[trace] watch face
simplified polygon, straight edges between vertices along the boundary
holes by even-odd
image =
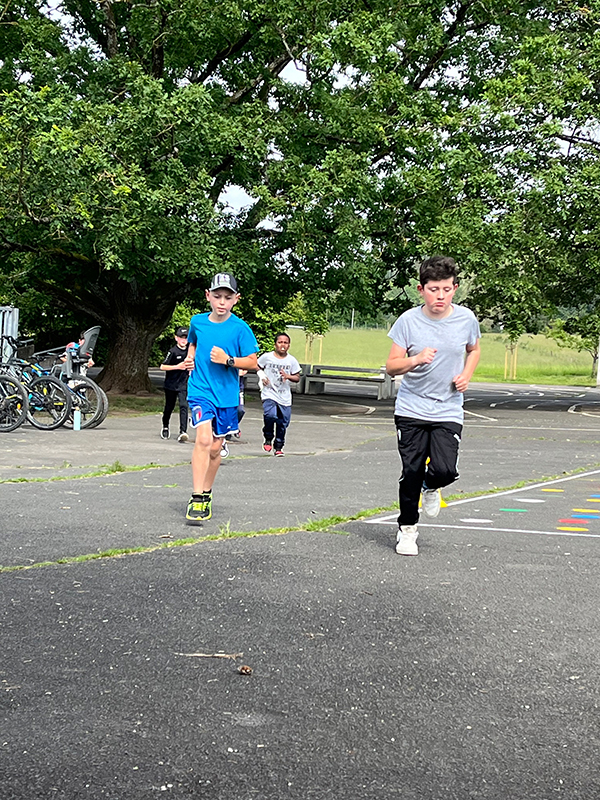
[[[227,361],[227,365],[230,367],[233,367],[234,365],[234,359],[233,357],[229,357]]]

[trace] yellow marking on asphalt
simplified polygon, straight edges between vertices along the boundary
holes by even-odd
[[[586,532],[590,530],[588,528],[578,527],[557,527],[557,530],[562,531],[579,531]]]

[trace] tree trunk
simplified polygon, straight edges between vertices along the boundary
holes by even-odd
[[[169,291],[166,297],[149,297],[141,293],[134,282],[120,282],[112,293],[110,315],[101,321],[108,335],[108,355],[106,365],[98,377],[98,381],[104,391],[125,394],[148,393],[153,391],[148,371],[151,352],[154,341],[163,332],[172,316],[177,300]]]
[[[146,330],[136,326],[128,329],[122,328],[109,335],[109,349],[106,366],[98,376],[98,382],[105,391],[124,394],[148,393],[154,391],[148,373],[148,369],[152,345],[161,331],[156,329]]]

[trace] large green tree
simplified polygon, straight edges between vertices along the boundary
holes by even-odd
[[[201,291],[215,270],[233,270],[243,286],[242,312],[248,321],[282,309],[299,290],[316,311],[327,302],[378,308],[389,283],[404,286],[419,257],[432,249],[455,249],[487,287],[497,253],[518,272],[523,250],[520,233],[534,230],[522,216],[533,189],[544,198],[543,183],[530,177],[551,169],[567,110],[555,98],[576,91],[552,71],[559,62],[549,43],[571,41],[584,29],[589,40],[595,12],[570,2],[526,2],[487,0],[392,2],[388,0],[222,0],[153,0],[143,3],[108,0],[64,0],[51,10],[40,0],[9,0],[0,11],[0,267],[12,292],[34,289],[59,304],[99,322],[109,334],[109,357],[102,381],[107,390],[134,391],[147,387],[147,363],[153,341],[166,326],[178,301],[201,301]],[[230,187],[241,187],[249,201],[237,211],[226,204]],[[493,256],[478,263],[472,253],[484,253],[488,243]],[[536,98],[526,85],[529,79],[541,85]],[[490,293],[482,293],[481,307],[490,306]]]

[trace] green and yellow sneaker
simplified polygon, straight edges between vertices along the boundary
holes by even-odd
[[[187,506],[186,519],[194,523],[201,523],[206,520],[209,520],[212,516],[212,493],[197,494],[199,495],[193,494]]]

